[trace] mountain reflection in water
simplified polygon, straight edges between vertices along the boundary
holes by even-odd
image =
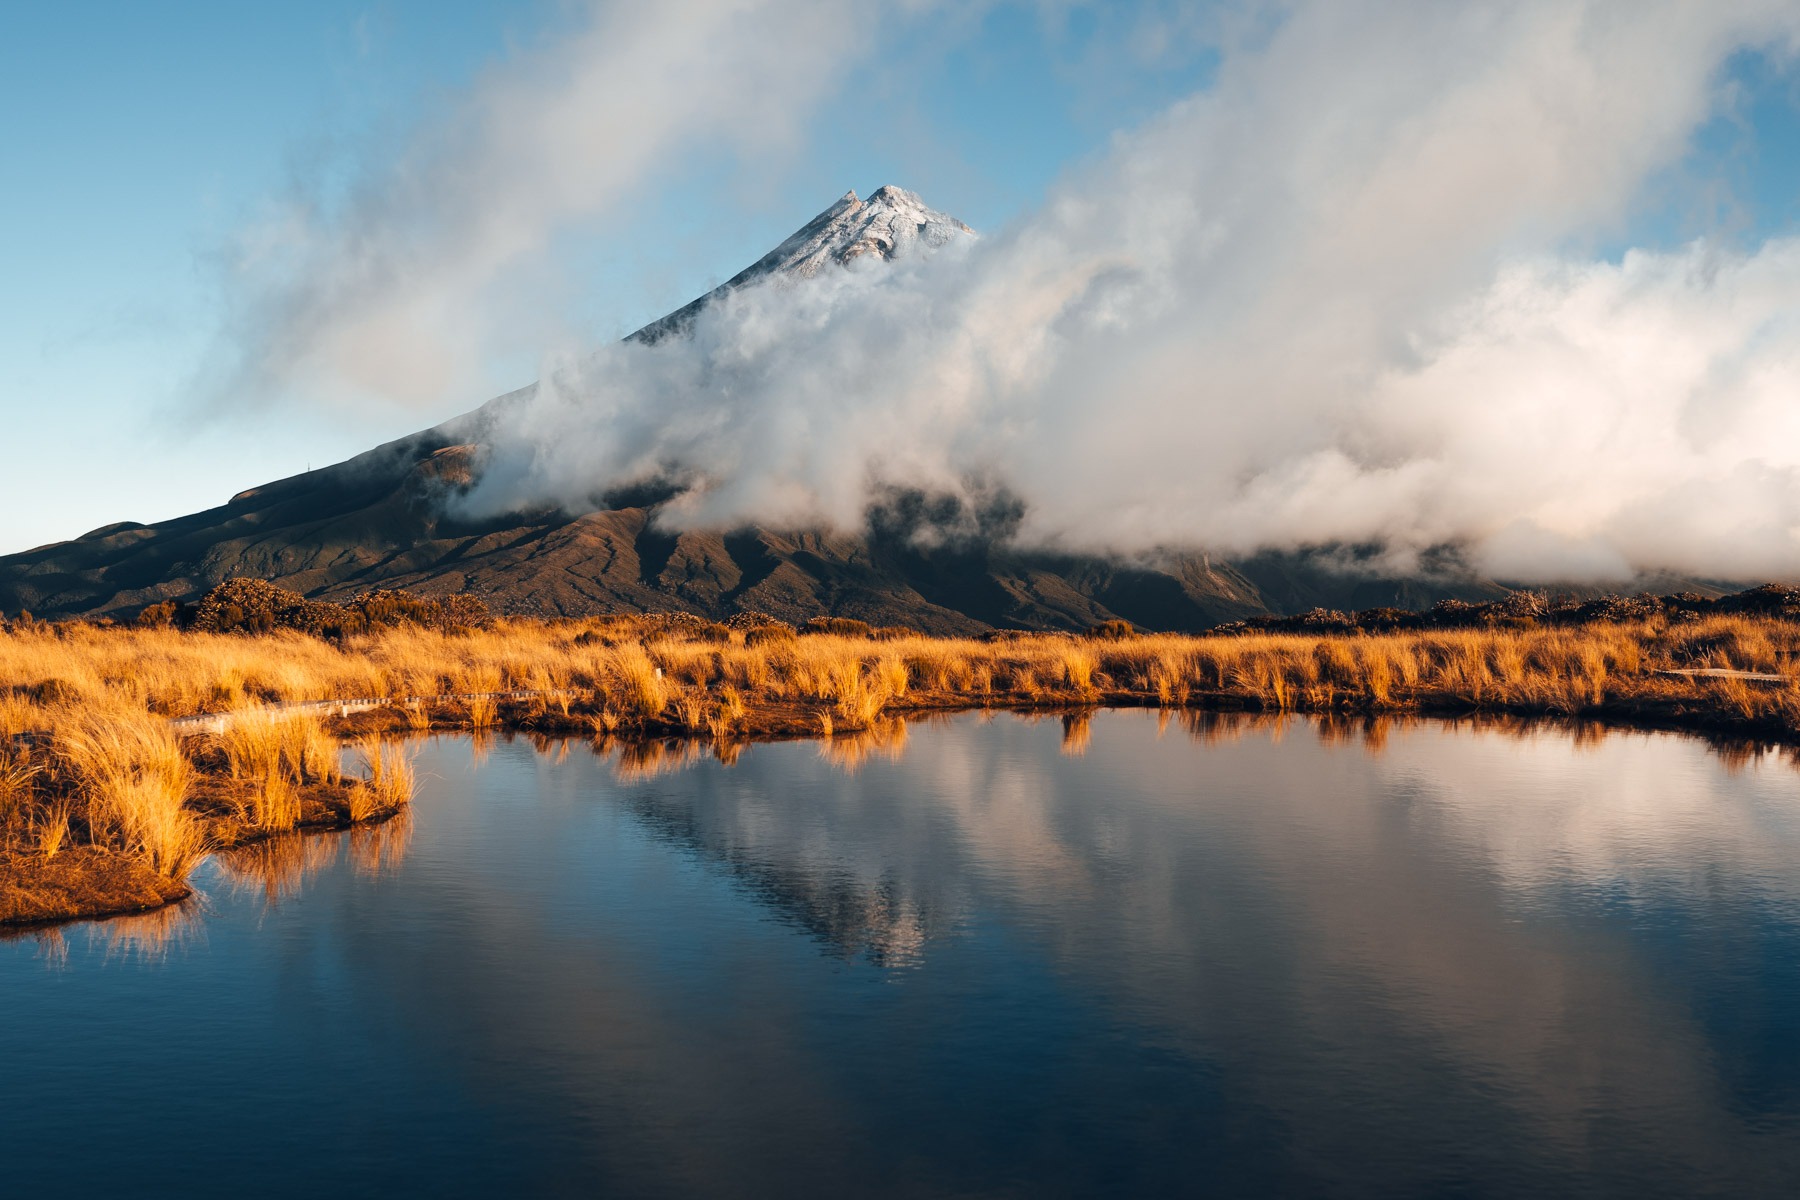
[[[161,936],[107,923],[0,945],[10,1021],[0,1024],[15,1180],[24,1188],[184,1192],[612,1190],[628,1194],[1127,1194],[1275,1192],[1342,1195],[1785,1194],[1800,1165],[1800,779],[1791,762],[1678,737],[1491,721],[1455,725],[1108,711],[1031,719],[970,714],[812,742],[707,749],[691,743],[427,742],[421,799],[409,819],[349,834],[282,840],[216,857],[201,873],[205,899],[160,917]],[[182,1097],[161,1109],[130,1102],[138,1086]],[[217,1164],[196,1178],[187,1156],[201,1142]]]

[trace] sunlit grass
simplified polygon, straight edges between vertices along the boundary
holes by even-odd
[[[364,766],[364,778],[351,785],[348,814],[353,822],[365,821],[375,816],[395,812],[412,802],[416,791],[416,777],[411,758],[402,744],[370,734],[358,740],[357,748]]]
[[[870,752],[895,714],[989,704],[1064,710],[1107,703],[1153,705],[1172,712],[1237,707],[1261,712],[1594,714],[1720,724],[1780,737],[1800,736],[1800,626],[1777,619],[1733,614],[1679,622],[1662,617],[1609,624],[1461,629],[1403,633],[1247,634],[1238,636],[1021,634],[991,641],[917,636],[900,631],[750,629],[628,618],[555,621],[499,620],[484,628],[449,633],[407,626],[331,641],[289,633],[244,637],[70,624],[21,626],[0,634],[0,838],[6,850],[52,856],[87,843],[133,856],[176,879],[205,851],[217,814],[195,799],[198,775],[227,777],[242,826],[265,835],[301,824],[305,789],[331,787],[352,822],[404,809],[418,783],[400,742],[361,742],[362,777],[339,782],[339,724],[275,706],[318,699],[390,702],[388,729],[527,727],[665,747],[620,754],[629,771],[648,775],[689,753],[645,738],[707,738],[725,755],[746,738],[772,732],[833,738],[832,756],[849,760]],[[167,720],[206,712],[233,714],[216,734],[180,739]],[[1774,679],[1671,674],[1712,668],[1761,673]],[[1085,724],[1071,722],[1064,737],[1071,754],[1086,746]]]

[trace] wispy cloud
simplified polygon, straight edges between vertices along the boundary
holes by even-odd
[[[654,4],[595,2],[576,32],[551,44],[523,51],[489,71],[386,156],[371,155],[340,189],[305,181],[241,234],[224,259],[225,309],[232,314],[200,383],[208,397],[235,403],[372,396],[423,405],[465,395],[482,373],[517,287],[571,228],[600,226],[635,194],[691,154],[752,156],[782,148],[803,130],[807,113],[837,88],[879,37],[885,18],[826,0],[663,0]]]

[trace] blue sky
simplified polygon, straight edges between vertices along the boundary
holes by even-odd
[[[0,553],[74,535],[112,520],[158,520],[221,502],[236,490],[346,456],[469,407],[534,377],[542,352],[527,331],[499,341],[465,384],[423,406],[381,401],[264,404],[257,396],[201,405],[194,393],[235,297],[222,280],[221,253],[295,187],[331,198],[484,78],[579,33],[590,17],[582,4],[453,0],[266,4],[167,2],[158,4],[0,1],[0,110],[7,121],[0,172],[0,392],[11,455],[0,485]],[[555,338],[612,339],[735,272],[845,190],[898,182],[981,229],[997,229],[1040,203],[1057,178],[1104,153],[1117,131],[1132,129],[1211,80],[1216,67],[1206,6],[996,5],[981,13],[898,23],[756,162],[691,146],[591,224],[570,221],[556,231],[553,274],[533,277],[559,318]],[[1627,221],[1586,235],[1602,257],[1632,246],[1674,246],[1704,232],[1750,242],[1793,231],[1800,220],[1800,127],[1791,65],[1750,53],[1730,60],[1730,105],[1700,129],[1685,160],[1652,180]],[[799,46],[794,70],[814,69]]]
[[[114,519],[156,520],[220,502],[237,489],[339,458],[480,402],[497,383],[528,383],[537,367],[529,350],[513,355],[441,412],[271,413],[193,415],[184,396],[219,320],[217,249],[297,176],[323,178],[405,130],[490,65],[554,39],[581,19],[581,12],[557,4],[453,0],[247,5],[229,2],[7,4],[0,8],[0,110],[10,115],[0,173],[0,393],[15,454],[0,491],[0,552],[70,536]],[[920,31],[842,98],[847,111],[821,120],[795,152],[757,176],[692,161],[633,206],[626,223],[570,238],[567,304],[578,326],[601,338],[617,336],[730,275],[844,191],[900,182],[979,227],[993,227],[1036,200],[1058,172],[1193,85],[1206,64],[1181,53],[1123,71],[1102,58],[1104,14],[1049,21],[1024,8],[998,9],[973,33]],[[853,128],[872,114],[883,128],[873,139]]]

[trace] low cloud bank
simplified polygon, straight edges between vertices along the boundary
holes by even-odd
[[[1554,0],[1458,5],[1320,0],[1252,10],[1211,85],[1127,136],[1014,227],[924,257],[829,272],[803,286],[751,287],[704,312],[690,340],[613,346],[555,368],[494,434],[492,467],[467,503],[482,511],[549,503],[578,508],[623,483],[672,478],[683,488],[661,517],[669,527],[859,525],[871,501],[898,486],[982,499],[1003,488],[1024,502],[1020,540],[1090,552],[1362,546],[1375,567],[1404,572],[1449,545],[1473,568],[1513,580],[1622,580],[1657,569],[1739,579],[1800,576],[1800,240],[1776,240],[1742,251],[1708,243],[1594,261],[1569,249],[1621,227],[1649,179],[1680,160],[1695,129],[1724,103],[1724,65],[1744,50],[1789,57],[1800,42],[1800,11],[1779,0]]]

